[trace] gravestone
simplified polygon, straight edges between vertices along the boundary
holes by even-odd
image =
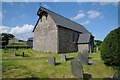
[[[24,51],[22,54],[23,58],[24,56]]]
[[[89,54],[87,50],[84,50],[83,52],[83,56],[87,58],[88,58]]]
[[[120,80],[120,70],[119,70],[115,72],[113,76],[113,78],[115,78],[119,80]]]
[[[48,63],[49,65],[53,65],[54,67],[55,63],[55,57],[54,56],[50,56],[49,58],[48,56]]]
[[[13,50],[11,53],[11,55],[16,56],[16,54]]]
[[[78,62],[78,58],[77,60],[76,58],[72,60],[71,63],[71,71],[74,76],[81,78],[83,78],[83,67],[79,61]]]
[[[65,54],[61,54],[61,60],[66,61],[66,55]]]
[[[83,54],[79,53],[78,52],[78,57],[81,63],[82,64],[86,64],[87,66],[88,62],[88,57],[85,57]]]

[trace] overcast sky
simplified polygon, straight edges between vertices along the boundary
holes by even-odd
[[[117,3],[113,2],[109,3],[111,2],[58,2],[45,2],[40,4],[42,5],[42,6],[55,12],[76,22],[80,24],[81,24],[95,36],[95,39],[103,40],[108,33],[112,30],[118,27],[118,8]],[[33,35],[32,31],[37,21],[38,17],[36,14],[39,8],[40,3],[38,2],[2,2],[2,11],[0,11],[0,19],[2,19],[2,26],[0,26],[0,33],[4,32],[14,34],[17,38],[21,39],[26,40],[30,37],[34,36]]]

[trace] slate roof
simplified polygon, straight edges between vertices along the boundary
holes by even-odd
[[[70,29],[77,31],[81,33],[89,33],[89,31],[81,25],[73,21],[58,14],[47,9],[43,7],[40,7],[37,14],[39,15],[40,11],[41,10],[45,11],[49,14],[56,24],[57,25],[61,25],[58,27],[62,27],[60,26],[65,27],[67,28]],[[35,29],[36,28],[34,28],[33,33]],[[37,24],[36,23],[36,25],[37,25]],[[35,25],[35,27],[36,27],[36,26]]]
[[[43,7],[40,7],[37,13],[37,15],[39,15],[41,10],[44,11],[46,11],[51,17],[56,24],[57,25],[59,26],[57,27],[63,27],[79,32],[83,34],[79,34],[79,38],[77,43],[89,43],[90,38],[92,34],[83,26],[73,21],[58,14]],[[34,28],[33,31],[33,33],[35,29],[37,24],[38,24],[38,21],[41,19],[39,18]]]
[[[85,33],[83,34],[78,35],[80,36],[77,43],[89,43],[91,35],[92,34]]]

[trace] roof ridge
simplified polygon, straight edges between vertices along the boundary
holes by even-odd
[[[76,22],[65,17],[61,15],[50,10],[41,6],[40,8],[42,9],[42,8],[47,10],[53,13],[55,13],[55,14],[60,16],[68,20],[77,24],[78,25],[79,25],[84,28],[89,32],[87,33],[90,33],[84,26]]]

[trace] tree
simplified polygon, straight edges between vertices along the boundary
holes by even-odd
[[[97,40],[95,40],[95,44],[96,46],[100,46],[102,42],[103,41]]]
[[[102,41],[100,40],[95,40],[94,43],[94,50],[95,52],[97,47],[98,49],[99,51],[100,49],[100,45],[101,47]]]
[[[5,33],[3,33],[1,34],[2,38],[2,46],[6,46],[8,44],[9,40],[10,39],[16,37],[14,35]]]
[[[101,45],[101,57],[103,60],[105,64],[113,66],[120,66],[120,58],[119,60],[120,56],[120,27],[110,32],[106,37]]]

